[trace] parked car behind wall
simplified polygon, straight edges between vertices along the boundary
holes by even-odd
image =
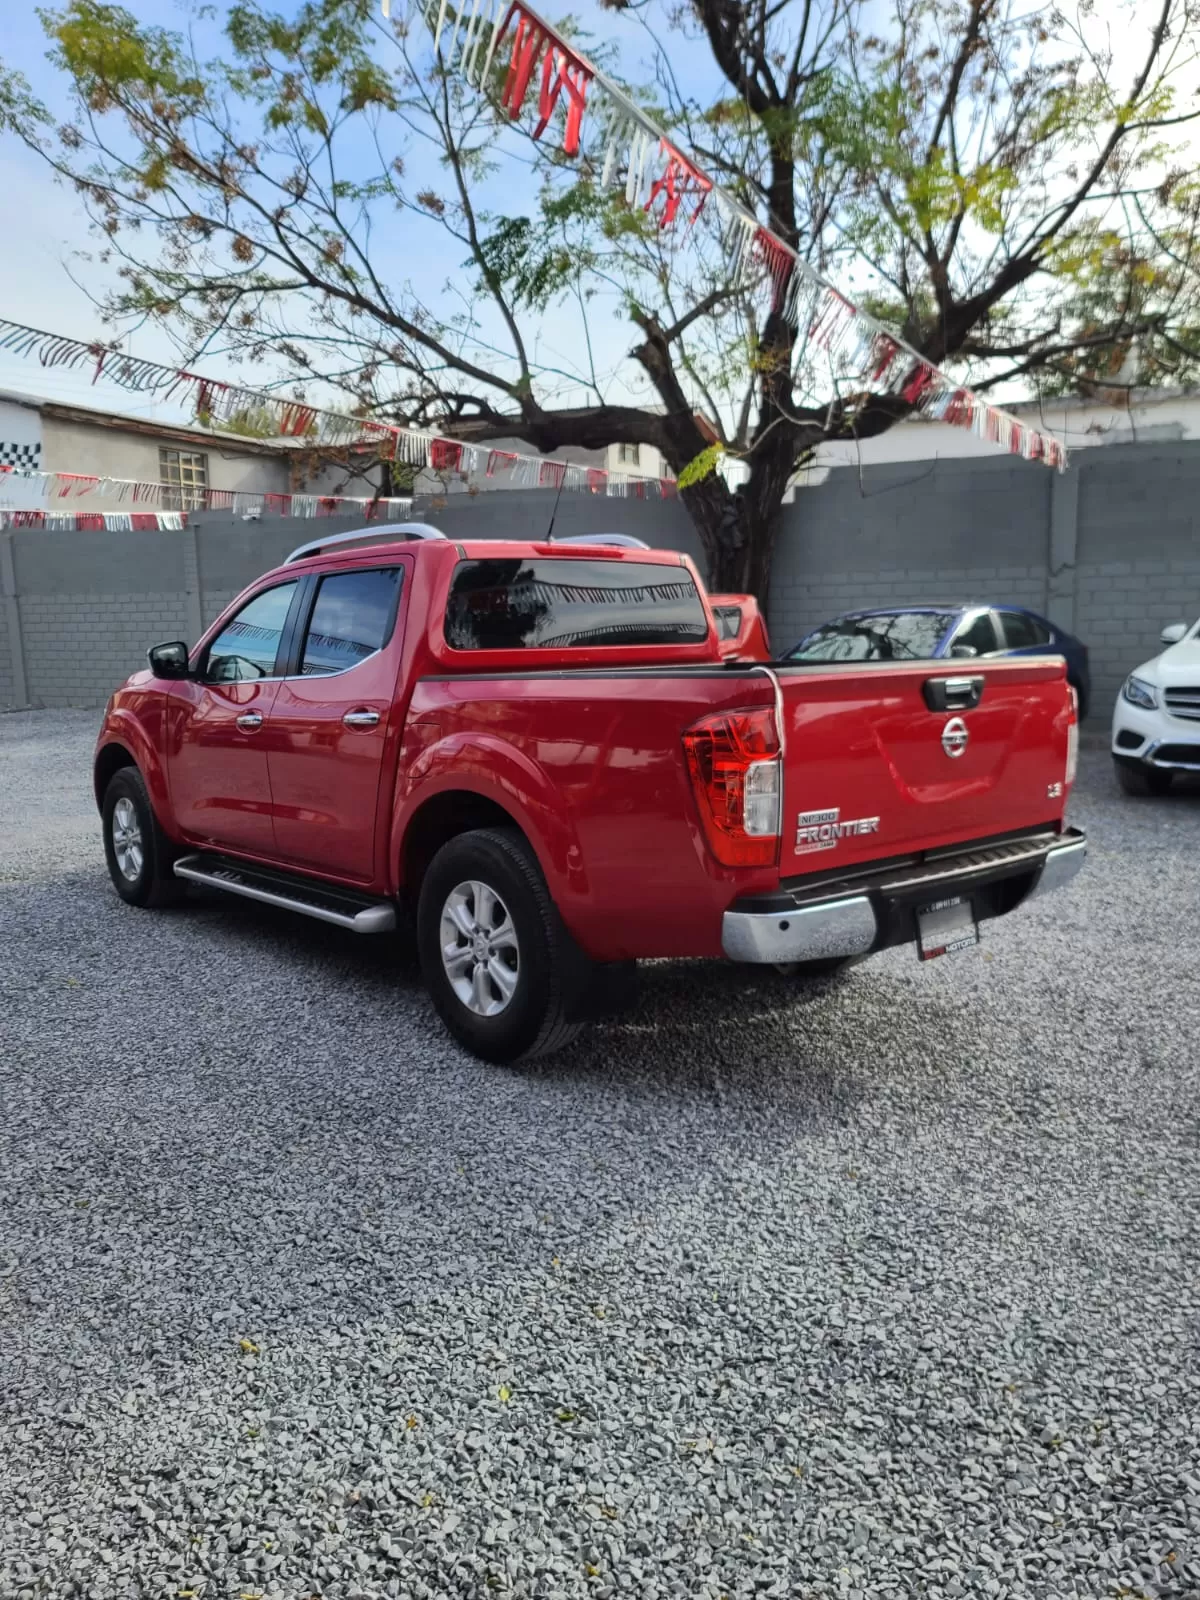
[[[844,660],[969,659],[1011,655],[1060,654],[1066,659],[1068,680],[1078,694],[1080,719],[1086,716],[1090,700],[1090,673],[1087,648],[1082,642],[1039,614],[1017,605],[932,605],[873,609],[848,613],[814,629],[781,658],[785,660]]]

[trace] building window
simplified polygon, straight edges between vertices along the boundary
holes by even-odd
[[[181,511],[193,511],[205,508],[207,501],[207,456],[201,453],[160,448],[160,481],[164,487],[163,503],[166,508]]]
[[[640,446],[636,443],[621,443],[618,448],[618,459],[620,464],[636,467],[640,464]]]

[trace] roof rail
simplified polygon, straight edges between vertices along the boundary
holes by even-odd
[[[393,542],[404,540],[444,540],[446,535],[430,524],[419,522],[406,522],[380,525],[331,535],[311,541],[298,547],[287,556],[285,565],[316,555],[328,549],[385,538]]]
[[[614,532],[591,535],[574,535],[560,538],[552,542],[562,545],[612,546],[616,547],[642,549],[652,549],[648,543],[625,533]]]

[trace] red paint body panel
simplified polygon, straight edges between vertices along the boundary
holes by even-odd
[[[449,788],[474,788],[511,810],[537,848],[552,892],[565,922],[588,953],[602,959],[720,954],[720,915],[738,895],[772,888],[779,878],[775,867],[755,872],[720,867],[702,840],[682,757],[681,732],[700,717],[724,707],[771,704],[771,684],[713,674],[656,680],[589,676],[424,680],[415,691],[410,714],[425,730],[421,755],[402,771],[394,835],[402,838],[406,820],[425,797],[431,780]]]
[[[143,768],[162,824],[172,836],[389,895],[413,889],[402,881],[406,834],[418,813],[427,818],[443,796],[464,791],[501,807],[531,840],[564,921],[595,959],[720,955],[722,914],[738,898],[769,892],[783,880],[1037,826],[1061,827],[1070,705],[1062,660],[1017,658],[970,666],[985,681],[981,704],[963,715],[970,735],[963,755],[949,758],[940,737],[950,715],[929,710],[922,692],[926,679],[964,674],[962,663],[857,663],[852,666],[725,667],[715,628],[694,645],[456,651],[443,638],[443,616],[455,567],[462,558],[552,556],[572,559],[571,546],[440,541],[334,551],[288,566],[287,577],[403,563],[407,571],[396,628],[383,650],[340,675],[209,686],[136,675],[110,701],[98,748],[120,740]],[[784,802],[779,861],[767,867],[729,868],[717,864],[705,840],[682,752],[683,730],[719,710],[772,707],[783,710]],[[813,850],[796,847],[799,814],[831,811],[843,821],[878,818],[876,826]],[[694,568],[676,553],[590,547],[578,557]],[[232,604],[195,648],[194,663],[229,615],[279,572],[265,576]],[[354,709],[378,709],[378,727],[350,731],[341,718]],[[263,710],[264,724],[253,737],[239,731],[235,719],[251,703]],[[756,606],[745,634],[750,650],[767,647]]]
[[[755,597],[747,594],[709,594],[711,608],[736,607],[741,615],[737,633],[733,638],[719,640],[719,648],[722,658],[766,662],[771,660],[769,637],[766,625]]]
[[[271,856],[275,846],[271,806],[267,739],[270,715],[279,685],[274,680],[210,684],[188,681],[169,684],[168,739],[164,752],[175,830],[186,841]],[[264,719],[256,729],[240,728],[237,718],[255,714]]]
[[[1071,708],[1062,659],[1046,657],[972,664],[972,675],[986,681],[979,706],[961,715],[969,734],[965,751],[952,759],[943,748],[941,733],[956,714],[929,710],[921,692],[927,679],[963,676],[954,663],[869,663],[801,670],[779,668],[785,712],[785,828],[780,866],[783,877],[953,844],[1061,821],[1064,799],[1049,797],[1051,782],[1064,779]],[[796,850],[798,815],[839,808],[842,820],[879,818],[878,829],[842,838],[833,848]]]

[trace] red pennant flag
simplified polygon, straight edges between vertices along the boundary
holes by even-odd
[[[561,93],[565,92],[568,98],[563,151],[567,156],[578,154],[582,118],[585,106],[587,88],[591,81],[591,74],[581,63],[556,46],[551,45],[544,58],[539,103],[539,120],[533,132],[533,139],[539,139],[549,122]]]
[[[666,195],[665,203],[659,218],[660,229],[670,226],[675,220],[680,204],[686,193],[699,191],[700,199],[689,221],[694,224],[701,212],[713,184],[680,152],[663,138],[659,147],[668,157],[666,170],[656,179],[644,208],[648,213],[660,195]]]
[[[516,16],[517,24],[510,64],[501,96],[501,102],[513,120],[517,117],[525,98],[541,50],[546,42],[547,36],[541,25],[525,14],[519,5],[513,4],[501,29],[501,35],[507,29],[508,21]]]

